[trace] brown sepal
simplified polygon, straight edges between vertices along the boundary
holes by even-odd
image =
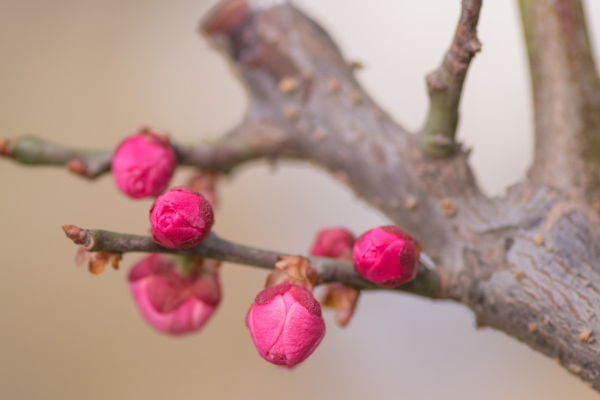
[[[109,262],[114,269],[118,269],[118,264],[122,257],[122,253],[116,253],[105,251],[99,251],[91,254],[89,261],[88,268],[89,272],[95,275],[100,275],[105,269]]]
[[[318,275],[311,263],[307,258],[296,255],[287,255],[279,258],[277,262],[276,261],[274,271],[270,273],[267,279],[265,287],[271,287],[286,282],[301,285],[311,290],[316,282]]]
[[[360,290],[355,288],[338,283],[332,283],[325,286],[324,291],[321,298],[321,302],[324,307],[331,308],[335,311],[335,316],[336,324],[342,328],[347,326],[355,311],[358,300],[360,294]]]

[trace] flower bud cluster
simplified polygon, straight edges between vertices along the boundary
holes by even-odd
[[[155,243],[170,249],[186,249],[198,245],[209,235],[214,223],[214,214],[211,204],[195,190],[185,186],[175,187],[165,192],[176,167],[176,155],[167,137],[148,130],[143,131],[124,140],[115,151],[112,161],[112,170],[116,185],[123,192],[131,198],[157,197],[150,211],[151,230]],[[132,269],[129,276],[129,284],[132,295],[142,316],[153,328],[162,333],[177,335],[198,331],[210,318],[220,302],[221,292],[218,268],[221,262],[207,259],[172,257],[153,253],[139,261]],[[203,189],[215,199],[214,180],[212,186],[203,185]]]
[[[112,169],[116,184],[121,191],[134,198],[157,196],[150,212],[151,231],[155,242],[168,249],[188,249],[198,245],[208,237],[214,223],[214,213],[211,204],[216,204],[216,175],[199,171],[190,182],[190,186],[179,186],[165,192],[176,166],[176,155],[167,138],[145,130],[121,142],[114,155]],[[325,326],[320,305],[311,292],[319,276],[308,258],[289,255],[279,258],[267,280],[266,288],[257,295],[246,316],[246,324],[258,353],[266,360],[274,364],[290,368],[299,364],[312,354],[324,337]],[[218,269],[220,261],[186,257],[177,258],[153,253],[139,261],[129,273],[129,284],[132,295],[143,318],[159,332],[176,335],[198,331],[210,318],[220,303],[221,291]],[[319,230],[311,247],[311,255],[353,261],[356,270],[366,279],[381,287],[393,287],[410,281],[416,277],[420,246],[407,233],[394,226],[382,226],[366,232],[357,239],[350,231],[344,228],[329,228]],[[325,286],[323,301],[324,306],[334,308],[338,325],[345,326],[353,315],[360,293],[358,289],[338,283]],[[208,199],[194,189],[208,195]]]

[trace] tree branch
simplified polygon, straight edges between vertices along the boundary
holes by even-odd
[[[78,150],[59,145],[31,135],[27,135],[16,139],[0,139],[0,155],[12,159],[20,164],[34,166],[65,166],[71,171],[91,179],[95,178],[104,173],[110,171],[112,152],[108,151],[100,151]]]
[[[249,116],[260,115],[283,126],[290,135],[290,142],[303,156],[331,172],[418,240],[437,263],[443,297],[458,300],[473,310],[480,324],[493,327],[509,334],[550,357],[557,359],[568,369],[600,389],[600,342],[581,342],[580,332],[600,332],[600,294],[600,274],[595,266],[600,264],[600,251],[588,246],[599,242],[600,222],[598,217],[581,198],[555,190],[551,171],[545,180],[513,186],[504,199],[489,199],[481,193],[467,162],[468,155],[457,147],[453,157],[434,159],[423,156],[420,143],[390,119],[368,96],[356,81],[336,46],[323,29],[290,5],[278,3],[257,9],[245,0],[231,0],[218,7],[206,20],[203,27],[216,46],[232,60],[251,93]],[[443,95],[456,102],[447,115],[458,109],[459,91],[455,90]],[[475,46],[464,54],[470,60]],[[470,37],[459,29],[459,39]],[[474,28],[475,19],[467,20],[466,24]],[[458,41],[468,47],[472,42]],[[327,85],[334,78],[336,85]],[[535,333],[528,328],[535,324]]]
[[[187,145],[173,144],[177,157],[179,166],[193,166],[204,170],[223,173],[228,173],[235,167],[246,162],[265,157],[274,157],[280,153],[290,158],[294,157],[293,151],[284,149],[286,138],[284,134],[268,124],[260,123],[243,125],[211,144],[199,145]],[[79,150],[52,143],[35,136],[29,135],[14,139],[0,139],[0,155],[12,159],[20,164],[35,166],[66,166],[70,171],[87,178],[94,179],[105,173],[110,172],[112,156],[112,151],[101,151]]]
[[[430,106],[423,129],[420,134],[421,148],[427,153],[433,156],[444,157],[454,153],[456,145],[455,140],[456,131],[459,120],[459,108],[462,89],[469,65],[475,54],[481,50],[481,45],[477,37],[477,25],[482,4],[482,0],[462,0],[462,10],[460,18],[451,47],[446,53],[443,61],[440,67],[428,75],[426,79],[430,102]]]
[[[568,190],[572,188],[597,189],[600,169],[600,81],[595,66],[587,30],[584,9],[580,0],[519,0],[521,16],[527,46],[535,112],[535,160],[529,176],[533,181],[556,186]]]
[[[361,88],[333,41],[321,27],[286,2],[277,0],[229,0],[217,7],[202,26],[214,45],[229,57],[247,86],[251,101],[245,123],[261,123],[275,128],[276,145],[267,155],[304,158],[325,169],[418,240],[437,264],[431,285],[428,279],[416,279],[414,292],[460,301],[473,311],[480,326],[488,325],[504,332],[552,358],[600,390],[600,342],[595,338],[600,332],[600,218],[572,185],[599,176],[591,173],[596,153],[595,140],[600,137],[595,130],[597,79],[594,75],[579,0],[521,0],[531,61],[536,109],[536,162],[529,180],[511,187],[505,198],[486,198],[479,189],[467,161],[469,155],[457,146],[452,157],[437,159],[424,156],[419,141],[394,122]],[[320,258],[318,263],[322,281],[354,282],[357,277],[351,265]],[[256,264],[271,263],[277,253],[253,251],[241,256],[235,246],[227,249],[232,261],[250,259]],[[149,238],[116,235],[122,240],[130,237],[129,248],[116,242],[106,248],[112,250],[156,249]],[[460,91],[452,90],[443,95],[456,102],[457,111]],[[110,236],[98,233],[96,239],[109,240]],[[458,40],[458,46],[473,44]],[[464,23],[474,28],[473,19]],[[6,142],[0,152],[7,152]]]
[[[183,250],[171,250],[157,244],[150,237],[117,233],[103,230],[90,230],[82,229],[72,225],[64,225],[63,229],[68,237],[75,243],[83,246],[87,252],[107,251],[113,253],[145,252],[152,253],[162,253],[201,257],[254,266],[267,269],[273,269],[277,261],[287,255],[283,253],[258,249],[230,242],[222,239],[212,232],[202,243],[195,247]],[[420,261],[418,276],[413,281],[399,287],[388,289],[378,287],[360,276],[350,261],[318,257],[308,257],[318,274],[317,284],[337,282],[362,289],[373,290],[394,290],[406,292],[429,298],[438,298],[441,292],[440,280],[436,271],[425,265],[427,262]]]
[[[466,161],[467,155],[459,151],[456,157],[441,162],[434,160],[425,165],[416,139],[393,121],[369,96],[354,78],[353,71],[332,40],[320,26],[289,4],[278,2],[266,2],[258,9],[255,2],[247,0],[230,0],[218,5],[203,22],[202,29],[216,47],[229,57],[245,82],[251,96],[247,119],[263,118],[289,134],[289,146],[299,152],[300,156],[331,172],[337,179],[353,188],[360,197],[379,209],[418,240],[437,263],[455,236],[444,207],[449,204],[460,211],[450,214],[457,225],[466,220],[481,220],[471,213],[469,195],[479,198],[480,194]]]

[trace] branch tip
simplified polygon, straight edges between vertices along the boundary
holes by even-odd
[[[76,159],[69,161],[66,165],[66,166],[69,171],[82,176],[86,176],[88,171],[86,167],[80,160]]]
[[[12,145],[10,140],[8,139],[0,139],[0,156],[7,157],[11,157],[12,155]]]
[[[463,0],[460,19],[450,48],[446,53],[440,67],[427,75],[426,81],[430,102],[429,110],[421,134],[421,147],[424,152],[435,157],[447,157],[456,152],[455,137],[459,119],[459,108],[461,95],[464,82],[470,63],[475,54],[480,51],[482,46],[477,37],[477,25],[482,4],[482,0]]]
[[[224,34],[233,29],[245,18],[249,10],[248,0],[233,0],[217,4],[213,10],[207,14],[207,17],[202,20],[200,24],[200,32],[212,35]]]
[[[93,237],[89,230],[82,229],[76,226],[72,225],[63,225],[62,228],[68,238],[72,240],[75,244],[82,245],[88,250],[94,246],[90,246],[90,241],[93,245]]]

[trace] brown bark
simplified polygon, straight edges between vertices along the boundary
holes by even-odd
[[[317,24],[286,3],[265,7],[255,7],[261,3],[232,0],[216,10],[204,23],[204,31],[232,61],[244,80],[252,98],[247,120],[266,120],[288,135],[287,145],[304,158],[324,168],[352,187],[358,195],[379,209],[418,239],[438,264],[443,284],[441,296],[462,302],[474,311],[480,324],[501,330],[554,359],[600,390],[600,342],[593,339],[600,332],[600,220],[582,194],[592,189],[592,179],[574,179],[589,170],[592,160],[584,157],[589,147],[579,144],[590,138],[586,129],[550,130],[538,116],[545,115],[545,95],[536,99],[537,142],[548,140],[536,146],[536,163],[532,171],[532,179],[512,187],[504,199],[489,199],[481,193],[468,164],[468,154],[460,149],[449,159],[433,159],[422,153],[415,137],[396,124],[362,89],[332,40]],[[563,126],[587,126],[582,120],[587,102],[572,105]],[[586,83],[571,68],[585,70],[579,62],[566,67],[577,90],[566,95],[580,95]],[[560,172],[549,160],[550,151],[561,153],[560,157],[579,162]],[[579,142],[574,149],[560,147],[569,137]],[[571,27],[577,37],[585,27],[575,21]],[[598,92],[589,86],[589,98],[594,99]],[[567,9],[577,9],[578,2],[572,1]],[[550,89],[534,86],[534,93]],[[589,49],[582,45],[581,51],[589,54]],[[547,0],[535,0],[542,7]],[[328,84],[337,81],[335,90]]]
[[[580,0],[519,0],[529,59],[535,109],[535,162],[530,173],[531,180],[569,190],[576,189],[591,190],[597,187],[600,162],[600,79],[596,71],[586,27],[585,14]]]

